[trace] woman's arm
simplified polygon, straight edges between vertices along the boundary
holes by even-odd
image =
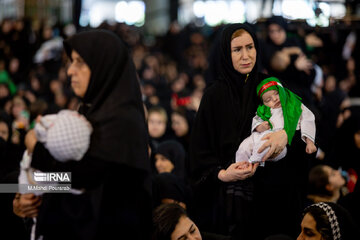
[[[240,167],[241,163],[232,163],[231,155],[224,152],[226,143],[221,142],[222,128],[230,120],[219,117],[223,115],[221,111],[223,106],[213,96],[206,94],[202,97],[202,101],[193,126],[190,150],[190,163],[191,177],[196,183],[211,182],[211,184],[241,180],[249,177],[255,172],[257,165],[252,165],[245,168]]]

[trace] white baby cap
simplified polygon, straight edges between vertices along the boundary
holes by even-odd
[[[89,148],[92,129],[91,125],[84,116],[75,111],[69,110],[63,110],[56,114],[47,115],[41,118],[40,122],[35,125],[35,132],[39,142],[45,143],[44,145],[55,159],[63,162],[69,160],[81,160]]]

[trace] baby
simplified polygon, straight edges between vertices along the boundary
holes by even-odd
[[[269,151],[269,147],[259,154],[258,152],[259,148],[267,141],[261,139],[269,133],[283,129],[287,132],[289,146],[290,145],[296,130],[301,129],[301,138],[306,144],[306,153],[310,154],[316,151],[317,149],[314,143],[316,130],[315,125],[315,119],[314,115],[306,106],[301,103],[301,98],[286,88],[284,88],[278,79],[274,77],[270,77],[263,80],[257,87],[257,95],[261,98],[263,103],[258,107],[256,116],[253,118],[252,127],[252,134],[241,143],[236,153],[236,162],[248,162],[252,163],[261,162],[262,167],[265,164],[262,161],[263,156]],[[285,148],[277,157],[268,160],[272,161],[277,161],[285,157],[288,148]]]
[[[34,130],[38,141],[43,143],[45,147],[55,159],[61,162],[65,162],[69,160],[74,160],[78,161],[82,159],[89,147],[90,143],[90,138],[92,131],[92,126],[86,119],[86,118],[75,111],[67,110],[63,110],[56,114],[51,114],[40,118],[36,124]],[[28,184],[37,185],[37,183],[34,179],[34,173],[42,173],[35,169],[31,168],[31,163],[32,157],[26,150],[23,155],[23,159],[20,163],[20,167],[19,184]],[[72,189],[73,193],[78,194],[82,192],[78,190]],[[39,191],[34,191],[34,195],[40,195],[43,193]],[[24,193],[20,189],[20,193]]]

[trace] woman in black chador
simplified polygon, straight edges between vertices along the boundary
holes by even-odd
[[[140,239],[149,239],[151,224],[151,193],[150,164],[147,151],[147,135],[144,114],[139,85],[134,66],[125,46],[119,37],[110,32],[102,30],[94,30],[77,34],[65,41],[64,46],[67,54],[71,60],[68,72],[71,78],[71,85],[76,95],[81,98],[82,104],[79,110],[91,123],[93,127],[89,150],[82,160],[62,163],[55,161],[41,143],[37,142],[35,146],[27,143],[27,149],[33,152],[33,167],[45,172],[72,172],[72,187],[76,189],[84,189],[83,193],[79,195],[69,194],[45,194],[39,213],[36,234],[44,239]]]
[[[264,167],[260,167],[256,164],[249,164],[247,168],[241,168],[239,163],[235,163],[235,154],[240,144],[251,132],[252,118],[260,101],[256,94],[256,88],[260,81],[268,77],[258,72],[257,68],[258,48],[257,39],[253,31],[248,25],[240,24],[232,24],[225,27],[222,33],[220,49],[220,72],[218,78],[206,91],[202,99],[193,127],[190,149],[190,171],[194,195],[195,206],[191,214],[201,229],[205,231],[214,232],[233,236],[237,239],[263,239],[269,235],[282,233],[297,236],[302,207],[300,201],[301,194],[298,190],[295,169],[301,173],[305,172],[297,164],[299,160],[306,165],[304,154],[305,144],[298,141],[300,138],[297,131],[290,146],[286,157],[278,162],[267,162]],[[268,135],[268,140],[260,150],[271,147],[263,160],[277,156],[288,143],[288,138],[284,130]],[[298,181],[305,185],[308,178],[302,176]]]

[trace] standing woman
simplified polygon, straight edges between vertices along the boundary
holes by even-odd
[[[147,137],[145,121],[139,85],[135,70],[127,49],[119,37],[110,32],[102,30],[94,30],[80,33],[75,35],[64,42],[65,50],[72,62],[67,71],[71,78],[71,85],[76,95],[81,98],[82,104],[79,110],[91,123],[94,129],[88,151],[82,160],[63,163],[57,162],[49,153],[40,142],[36,142],[34,135],[30,132],[27,137],[28,142],[27,146],[28,150],[33,151],[33,167],[45,172],[72,172],[72,188],[85,190],[81,195],[65,194],[45,194],[39,213],[36,234],[44,239],[110,239],[114,238],[135,239],[148,239],[150,235],[151,217],[151,196],[150,165],[147,152]]]
[[[190,168],[194,194],[195,205],[192,217],[201,229],[226,235],[230,234],[239,239],[265,239],[264,235],[274,234],[287,228],[282,226],[282,222],[264,221],[263,217],[267,215],[267,212],[257,210],[270,208],[281,209],[283,202],[289,199],[276,203],[280,196],[270,202],[277,204],[269,207],[268,202],[273,196],[264,191],[266,184],[272,177],[276,177],[277,172],[272,172],[279,166],[279,172],[284,170],[287,157],[277,163],[267,163],[264,168],[258,169],[255,175],[258,164],[249,164],[247,168],[239,168],[240,163],[235,163],[235,154],[240,144],[251,132],[252,116],[256,111],[259,99],[256,95],[256,87],[266,76],[257,71],[258,46],[257,39],[253,31],[248,25],[240,24],[230,24],[224,28],[221,39],[220,70],[218,78],[206,91],[203,96],[193,127],[190,149]],[[268,141],[260,148],[260,152],[270,145],[269,151],[263,160],[278,155],[286,145],[288,140],[284,130],[267,135]],[[261,231],[257,230],[260,223],[262,227]],[[286,217],[283,221],[289,221]],[[301,153],[305,148],[304,144]],[[293,142],[292,146],[297,144]]]

